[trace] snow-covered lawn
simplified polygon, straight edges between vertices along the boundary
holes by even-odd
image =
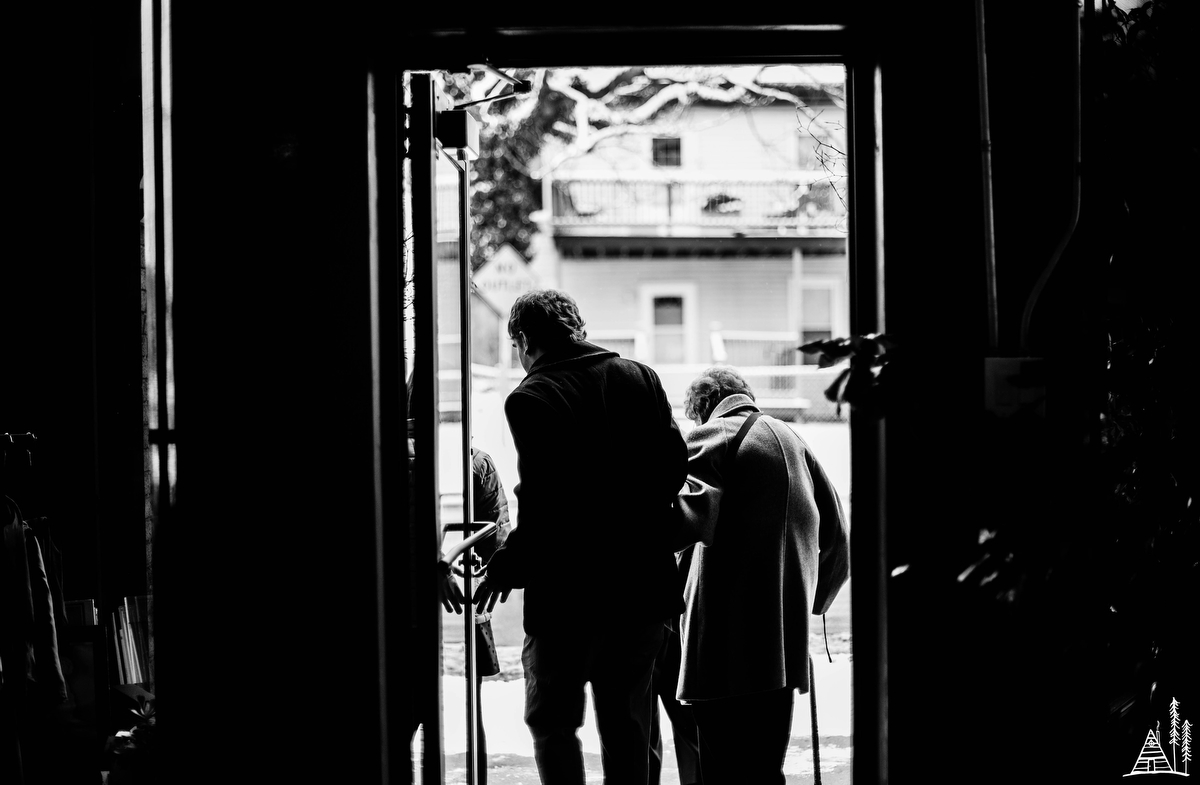
[[[831,663],[822,655],[814,659],[819,728],[822,741],[820,751],[824,782],[836,782],[829,776],[849,772],[852,749],[851,657],[846,654],[835,654]],[[504,760],[510,775],[522,770],[532,773],[532,742],[523,721],[524,683],[521,678],[506,681],[489,679],[483,682],[481,703],[490,758],[497,762]],[[811,779],[813,766],[810,704],[807,696],[798,696],[793,717],[792,742],[783,767],[791,782],[793,774],[800,783]],[[444,742],[446,755],[451,760],[465,752],[465,685],[462,676],[445,676],[443,680]],[[585,756],[600,755],[600,746],[589,698],[589,706],[579,736]],[[668,726],[665,736],[667,746],[662,785],[678,781]],[[455,782],[455,766],[448,762],[448,782]],[[538,782],[535,773],[529,783]]]

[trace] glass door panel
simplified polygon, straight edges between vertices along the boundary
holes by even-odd
[[[461,196],[464,174],[444,150],[437,166],[437,236],[436,251],[438,304],[439,474],[439,510],[443,534],[443,547],[447,550],[473,532],[463,523],[470,523],[471,495],[469,448],[470,434],[469,363],[463,363],[463,351],[469,344],[469,329],[464,330],[464,317],[469,318],[469,308],[463,308],[464,286],[461,273],[462,246],[461,229],[463,214]],[[477,697],[469,653],[473,653],[473,614],[468,603],[460,614],[443,611],[442,640],[443,664],[443,721],[447,783],[471,783],[477,724]],[[458,580],[466,599],[474,585],[464,559],[455,562],[462,573]]]

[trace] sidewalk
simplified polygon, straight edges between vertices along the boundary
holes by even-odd
[[[524,683],[522,678],[513,676],[511,667],[505,667],[506,674],[484,680],[481,703],[489,753],[489,785],[539,785],[531,739],[523,721]],[[823,785],[850,785],[852,744],[851,699],[851,661],[849,653],[835,653],[831,664],[822,650],[814,662],[821,743],[820,752]],[[443,677],[444,739],[448,783],[465,782],[465,684],[461,675],[447,675]],[[791,741],[784,768],[789,785],[813,782],[813,766],[810,704],[807,696],[798,696],[795,705]],[[589,699],[584,725],[579,732],[589,783],[602,783],[600,747]],[[679,785],[678,773],[668,724],[664,736],[665,753],[661,785]],[[501,656],[506,666],[519,658],[519,650],[502,647]],[[448,657],[447,670],[451,670],[453,661]]]

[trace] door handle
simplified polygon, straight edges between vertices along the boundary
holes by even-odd
[[[438,562],[438,569],[446,573],[450,572],[453,564],[463,553],[472,548],[478,543],[495,534],[499,525],[495,522],[472,522],[471,527],[480,527],[478,531],[454,545],[442,555]]]

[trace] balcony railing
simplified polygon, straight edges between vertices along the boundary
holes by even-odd
[[[796,172],[788,175],[759,178],[703,178],[676,173],[672,175],[573,176],[556,180],[550,185],[552,223],[559,232],[617,234],[639,231],[668,235],[753,233],[790,234],[805,236],[840,236],[846,233],[846,213],[842,191],[844,180],[832,179],[824,172]]]

